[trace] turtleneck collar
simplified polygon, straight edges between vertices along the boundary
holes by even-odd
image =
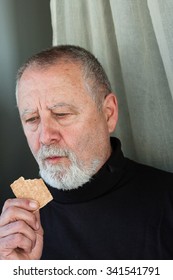
[[[111,137],[111,139],[112,153],[110,157],[107,161],[97,173],[92,177],[90,181],[85,184],[77,189],[72,190],[68,191],[59,190],[55,188],[48,186],[49,189],[52,194],[54,201],[61,203],[78,203],[83,202],[94,199],[110,191],[111,188],[115,187],[122,175],[125,164],[125,159],[121,150],[121,144],[119,140],[117,138]]]

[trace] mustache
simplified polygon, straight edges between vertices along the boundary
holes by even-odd
[[[37,154],[37,158],[42,159],[46,159],[44,158],[58,156],[63,157],[74,158],[74,155],[72,151],[66,148],[61,148],[54,146],[42,146]]]

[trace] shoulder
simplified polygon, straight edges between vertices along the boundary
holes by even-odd
[[[159,220],[162,216],[163,221],[169,221],[169,222],[173,228],[173,223],[172,219],[173,215],[173,174],[153,167],[138,163],[129,159],[125,159],[126,163],[125,172],[121,182],[121,189],[125,198],[127,198],[127,202],[129,206],[129,212],[132,208],[136,209],[136,215],[142,213],[142,215],[150,217],[158,217]]]
[[[145,197],[149,200],[154,203],[158,199],[161,201],[165,200],[171,202],[172,206],[173,204],[173,173],[158,169],[147,165],[141,164],[131,160],[127,159],[126,160],[127,164],[126,165],[126,172],[128,179],[129,177],[129,182],[135,193],[135,191],[139,192]]]
[[[173,173],[156,168],[148,165],[142,164],[126,158],[126,170],[131,172],[135,174],[137,179],[140,179],[145,181],[147,180],[152,183],[158,183],[159,185],[164,183],[164,185],[168,185],[173,187]]]

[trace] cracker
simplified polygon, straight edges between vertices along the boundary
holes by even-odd
[[[26,180],[22,177],[19,178],[19,179],[13,182],[10,186],[11,187],[13,192],[17,198],[26,198],[36,200],[39,204],[40,208],[44,207],[47,203],[51,201],[53,198],[51,194],[48,189],[44,183],[42,179],[30,179]]]

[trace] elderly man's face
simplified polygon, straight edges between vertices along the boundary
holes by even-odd
[[[30,148],[39,165],[40,169],[53,174],[57,181],[65,175],[72,164],[76,164],[84,170],[91,170],[91,176],[98,171],[108,158],[111,152],[109,140],[109,133],[113,131],[115,127],[117,119],[117,106],[115,97],[111,94],[105,99],[102,110],[99,111],[95,103],[87,91],[79,66],[74,64],[66,63],[61,63],[63,64],[51,66],[45,70],[41,70],[37,68],[31,67],[25,71],[20,81],[18,91],[18,107],[25,134]]]

